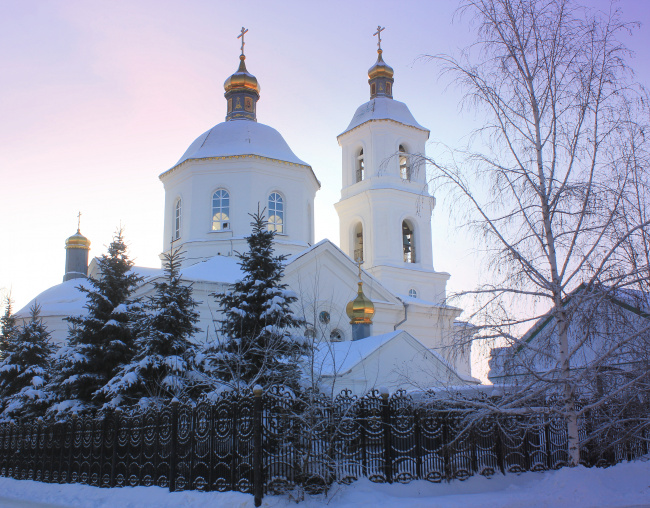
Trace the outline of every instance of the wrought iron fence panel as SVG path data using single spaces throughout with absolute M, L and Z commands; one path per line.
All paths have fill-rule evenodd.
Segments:
M 546 435 L 545 429 L 546 421 L 543 415 L 536 414 L 531 416 L 528 421 L 527 435 L 526 436 L 528 452 L 528 469 L 531 471 L 542 471 L 548 469 L 548 461 Z
M 492 415 L 481 419 L 472 427 L 472 439 L 474 443 L 473 471 L 483 476 L 490 477 L 496 473 L 501 472 L 502 460 L 501 450 L 499 450 L 499 442 L 496 438 L 499 431 L 499 427 L 496 416 Z
M 251 394 L 244 394 L 234 401 L 234 411 L 236 430 L 233 452 L 233 480 L 234 490 L 246 493 L 252 493 L 253 487 L 253 452 L 254 430 L 254 401 Z
M 385 434 L 386 429 L 382 417 L 382 405 L 383 399 L 377 390 L 374 390 L 359 400 L 359 425 L 361 426 L 364 466 L 364 475 L 372 481 L 382 483 L 390 480 L 386 473 Z
M 557 469 L 568 464 L 568 438 L 566 425 L 563 419 L 556 416 L 550 417 L 546 426 L 547 451 L 548 459 L 548 465 L 550 469 Z
M 366 464 L 365 434 L 359 420 L 363 414 L 361 405 L 356 397 L 349 390 L 345 390 L 334 399 L 332 407 L 332 441 L 330 445 L 330 452 L 333 470 L 333 474 L 335 481 L 346 484 L 365 476 Z
M 156 485 L 156 464 L 158 452 L 158 437 L 160 432 L 158 428 L 158 410 L 150 408 L 141 415 L 142 435 L 140 458 L 141 462 L 140 479 L 139 484 L 143 486 L 151 486 Z
M 265 490 L 271 493 L 283 493 L 294 486 L 297 478 L 297 468 L 303 451 L 299 442 L 303 429 L 300 420 L 295 417 L 295 401 L 291 393 L 284 391 L 278 387 L 273 387 L 262 400 L 262 459 Z
M 520 473 L 528 469 L 528 461 L 526 445 L 527 443 L 527 428 L 522 418 L 514 416 L 502 416 L 499 420 L 499 430 L 498 437 L 501 442 L 504 472 L 515 473 Z
M 446 416 L 445 427 L 447 431 L 447 438 L 448 458 L 446 471 L 448 480 L 456 479 L 463 480 L 472 475 L 473 469 L 473 447 L 470 428 L 465 428 L 464 421 L 465 415 L 456 411 L 449 411 Z
M 210 459 L 212 465 L 210 483 L 210 490 L 225 491 L 236 490 L 237 480 L 235 476 L 237 425 L 237 419 L 232 396 L 225 395 L 218 398 L 212 405 L 212 417 L 210 431 L 213 444 Z
M 419 438 L 422 461 L 420 478 L 434 483 L 438 483 L 447 478 L 446 467 L 446 425 L 445 421 L 446 413 L 428 408 L 418 410 L 419 434 Z
M 174 412 L 171 406 L 167 405 L 160 410 L 156 420 L 158 433 L 153 462 L 154 466 L 154 484 L 160 487 L 170 487 L 171 483 L 172 434 L 174 425 L 173 422 Z
M 418 444 L 418 439 L 416 412 L 411 397 L 403 391 L 399 391 L 391 396 L 389 400 L 384 402 L 388 407 L 390 431 L 390 455 L 386 455 L 391 461 L 391 471 L 392 481 L 407 483 L 420 477 L 421 461 L 420 448 Z
M 185 490 L 191 487 L 193 448 L 193 408 L 184 404 L 179 404 L 177 415 L 177 430 L 175 452 L 175 459 L 176 463 L 174 483 L 175 481 L 175 490 L 180 491 Z
M 191 484 L 193 489 L 201 491 L 211 490 L 212 481 L 211 478 L 213 453 L 212 452 L 212 439 L 213 435 L 212 428 L 213 423 L 212 408 L 212 404 L 208 401 L 204 399 L 193 409 L 193 428 L 194 432 L 193 447 L 193 462 L 191 478 Z

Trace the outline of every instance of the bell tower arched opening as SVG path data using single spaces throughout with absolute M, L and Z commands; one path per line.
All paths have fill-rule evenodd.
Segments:
M 357 262 L 363 263 L 364 259 L 363 234 L 363 226 L 361 222 L 356 224 L 356 225 L 353 231 L 353 247 L 354 245 L 353 253 L 353 259 Z
M 402 223 L 402 232 L 403 254 L 403 259 L 405 263 L 416 263 L 415 248 L 415 238 L 414 229 L 412 225 L 409 221 L 404 220 Z

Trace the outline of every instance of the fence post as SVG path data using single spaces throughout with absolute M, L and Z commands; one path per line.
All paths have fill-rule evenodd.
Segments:
M 112 453 L 110 470 L 109 483 L 109 487 L 115 487 L 115 477 L 117 458 L 117 452 L 119 440 L 120 429 L 122 420 L 121 418 L 122 410 L 118 407 L 112 413 L 114 431 Z
M 381 395 L 382 399 L 382 420 L 384 443 L 384 459 L 385 475 L 387 483 L 392 483 L 392 460 L 391 437 L 390 414 L 390 408 L 388 399 L 390 395 L 386 389 L 382 389 Z
M 254 503 L 255 507 L 261 506 L 263 493 L 262 460 L 262 396 L 263 390 L 258 384 L 253 388 L 254 400 L 253 431 L 253 485 Z

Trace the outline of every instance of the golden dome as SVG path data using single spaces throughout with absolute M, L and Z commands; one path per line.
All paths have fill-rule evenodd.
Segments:
M 77 230 L 77 232 L 66 240 L 65 245 L 66 249 L 72 248 L 73 249 L 84 249 L 89 250 L 91 242 Z
M 238 69 L 235 73 L 228 77 L 224 83 L 224 88 L 226 93 L 239 90 L 249 90 L 255 92 L 259 95 L 260 91 L 260 87 L 258 83 L 257 78 L 248 72 L 245 65 L 245 55 L 240 55 L 240 64 Z
M 362 287 L 362 283 L 361 280 L 358 284 L 358 294 L 356 298 L 348 303 L 346 307 L 346 312 L 351 321 L 350 324 L 372 324 L 372 319 L 375 313 L 374 306 L 371 300 L 364 295 Z
M 393 78 L 394 72 L 392 68 L 383 61 L 382 55 L 383 51 L 379 48 L 377 62 L 369 69 L 368 73 L 369 79 L 373 79 L 379 77 L 389 78 Z

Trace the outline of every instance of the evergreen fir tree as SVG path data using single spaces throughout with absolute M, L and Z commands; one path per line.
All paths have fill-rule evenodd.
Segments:
M 5 296 L 5 313 L 0 319 L 0 362 L 10 353 L 15 350 L 19 328 L 16 322 L 16 319 L 12 312 L 13 302 L 10 295 Z
M 39 316 L 40 308 L 36 303 L 31 309 L 31 320 L 24 324 L 17 337 L 16 347 L 5 358 L 0 364 L 0 394 L 2 402 L 0 420 L 11 420 L 17 417 L 26 417 L 43 415 L 51 396 L 44 388 L 49 376 L 48 368 L 51 363 L 51 355 L 54 347 L 50 344 L 50 335 Z
M 298 365 L 300 358 L 308 349 L 303 336 L 291 334 L 305 323 L 296 317 L 289 306 L 297 300 L 297 296 L 282 283 L 285 255 L 274 256 L 273 244 L 275 232 L 270 230 L 262 212 L 252 214 L 252 233 L 247 239 L 249 251 L 238 255 L 240 265 L 246 276 L 231 286 L 229 291 L 214 295 L 219 303 L 225 318 L 218 323 L 222 342 L 215 347 L 209 347 L 202 356 L 204 369 L 230 386 L 237 388 L 249 387 L 258 384 L 264 388 L 277 383 L 297 390 L 300 376 Z
M 123 367 L 102 391 L 106 396 L 111 398 L 111 405 L 138 402 L 142 407 L 152 405 L 159 406 L 175 397 L 179 399 L 187 398 L 192 387 L 191 374 L 194 364 L 194 346 L 189 340 L 200 329 L 195 326 L 199 318 L 199 314 L 195 310 L 198 304 L 192 297 L 192 287 L 183 283 L 179 271 L 182 258 L 178 249 L 164 255 L 165 281 L 154 283 L 155 293 L 143 306 L 143 311 L 137 323 L 136 353 L 132 361 Z
M 69 411 L 73 412 L 102 407 L 108 400 L 102 389 L 124 365 L 131 361 L 134 354 L 134 334 L 131 326 L 133 309 L 129 297 L 141 279 L 134 273 L 130 272 L 134 263 L 127 257 L 127 247 L 123 238 L 122 230 L 118 230 L 108 248 L 108 254 L 104 254 L 99 261 L 100 275 L 98 279 L 88 278 L 91 288 L 78 288 L 87 294 L 86 307 L 89 311 L 87 316 L 66 318 L 72 325 L 69 335 L 68 346 L 60 351 L 58 366 L 60 374 L 52 385 L 57 401 L 51 409 L 56 412 Z

